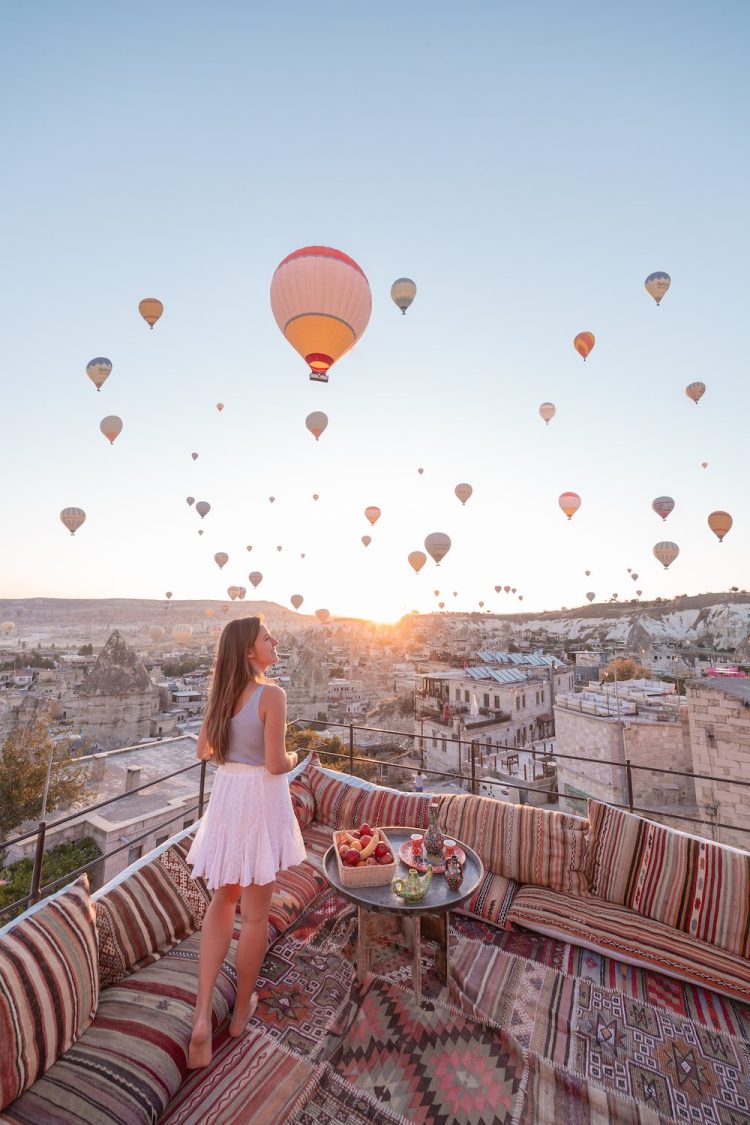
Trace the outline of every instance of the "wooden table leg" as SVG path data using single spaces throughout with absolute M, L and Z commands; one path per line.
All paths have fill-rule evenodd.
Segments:
M 370 951 L 368 932 L 368 910 L 358 905 L 358 935 L 357 958 L 357 981 L 361 988 L 365 985 L 369 971 Z
M 421 1005 L 422 996 L 421 987 L 421 932 L 420 915 L 406 916 L 405 920 L 412 947 L 412 980 L 417 1006 Z
M 438 947 L 436 955 L 436 969 L 439 977 L 444 984 L 448 985 L 449 971 L 449 912 L 444 910 L 437 918 Z

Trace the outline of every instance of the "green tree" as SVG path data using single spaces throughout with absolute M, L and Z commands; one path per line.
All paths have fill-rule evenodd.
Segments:
M 70 841 L 53 848 L 46 852 L 42 862 L 41 885 L 43 887 L 59 879 L 96 859 L 103 853 L 92 837 L 86 837 L 79 841 Z M 24 859 L 2 868 L 2 882 L 0 886 L 0 909 L 23 898 L 29 894 L 33 867 L 33 860 Z M 14 911 L 0 917 L 0 921 L 3 925 L 12 917 L 22 912 L 27 907 L 23 906 Z M 95 890 L 96 881 L 92 876 L 92 870 L 89 868 L 89 878 Z
M 308 753 L 318 754 L 321 764 L 327 768 L 349 773 L 348 747 L 336 736 L 326 739 L 312 729 L 297 730 L 289 729 L 286 738 L 286 750 L 297 751 L 301 759 Z M 369 764 L 354 761 L 353 775 L 368 780 L 374 780 L 377 775 L 377 767 Z M 354 756 L 370 756 L 368 752 L 354 745 Z M 332 755 L 343 755 L 342 757 Z
M 81 646 L 78 650 L 77 655 L 84 657 L 88 657 L 93 656 L 93 645 L 90 643 Z
M 613 682 L 616 678 L 617 682 L 634 679 L 649 679 L 649 674 L 647 669 L 632 658 L 616 658 L 607 665 L 603 671 L 600 682 L 606 683 Z
M 87 779 L 85 768 L 76 764 L 70 743 L 66 740 L 54 743 L 45 722 L 38 721 L 16 726 L 6 738 L 0 756 L 0 841 L 6 838 L 23 820 L 39 818 L 48 761 L 51 753 L 53 763 L 47 802 L 47 814 L 64 801 L 76 805 L 84 794 Z

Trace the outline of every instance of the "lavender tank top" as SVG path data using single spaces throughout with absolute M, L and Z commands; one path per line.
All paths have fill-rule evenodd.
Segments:
M 228 745 L 225 762 L 240 763 L 255 766 L 265 766 L 264 725 L 259 716 L 259 701 L 265 685 L 260 685 L 255 690 L 243 708 L 231 719 Z

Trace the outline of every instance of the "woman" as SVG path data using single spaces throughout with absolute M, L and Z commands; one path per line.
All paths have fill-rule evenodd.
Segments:
M 212 1056 L 212 997 L 218 974 L 231 942 L 237 901 L 240 897 L 242 925 L 236 952 L 237 993 L 228 1035 L 238 1037 L 243 1033 L 257 1006 L 257 995 L 253 990 L 266 950 L 268 916 L 276 872 L 299 863 L 307 856 L 293 809 L 285 774 L 297 764 L 297 754 L 285 752 L 286 696 L 283 689 L 264 680 L 264 672 L 275 663 L 277 641 L 257 616 L 228 622 L 220 638 L 209 698 L 197 749 L 199 759 L 209 759 L 218 765 L 208 807 L 187 857 L 195 877 L 204 876 L 213 895 L 202 925 L 197 994 L 187 1066 L 192 1069 L 208 1065 Z

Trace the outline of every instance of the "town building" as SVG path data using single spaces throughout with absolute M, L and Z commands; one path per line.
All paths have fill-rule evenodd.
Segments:
M 750 679 L 735 677 L 708 677 L 687 682 L 686 688 L 694 771 L 713 780 L 695 780 L 696 797 L 701 817 L 711 820 L 713 828 L 700 830 L 719 842 L 746 849 L 750 848 L 750 785 L 739 785 L 735 782 L 750 782 Z

